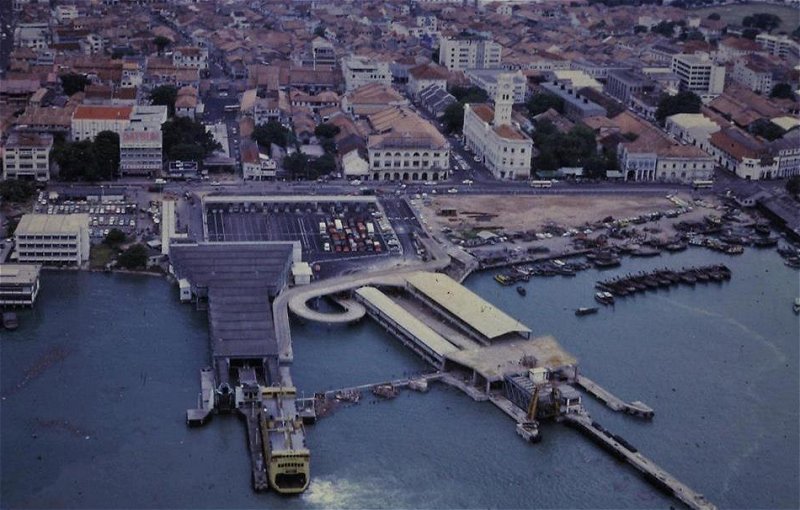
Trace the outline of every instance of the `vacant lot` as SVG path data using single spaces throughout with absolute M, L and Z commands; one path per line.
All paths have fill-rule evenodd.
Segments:
M 502 227 L 509 231 L 521 231 L 533 229 L 539 229 L 548 224 L 556 224 L 563 227 L 575 227 L 601 220 L 609 215 L 618 218 L 631 217 L 650 212 L 667 210 L 676 207 L 663 196 L 644 195 L 604 196 L 549 195 L 523 196 L 504 196 L 484 195 L 482 196 L 456 197 L 439 196 L 433 199 L 426 215 L 427 220 L 436 223 L 439 228 L 446 226 L 456 229 L 480 229 L 490 227 Z M 458 214 L 454 217 L 444 217 L 436 215 L 438 211 L 449 208 L 456 209 Z
M 782 23 L 775 32 L 784 32 L 791 33 L 800 23 L 800 16 L 797 9 L 786 5 L 776 5 L 761 3 L 756 3 L 752 4 L 739 4 L 707 7 L 688 11 L 704 18 L 713 13 L 718 13 L 721 17 L 721 19 L 729 24 L 741 25 L 743 18 L 756 13 L 768 13 L 773 14 L 781 18 Z

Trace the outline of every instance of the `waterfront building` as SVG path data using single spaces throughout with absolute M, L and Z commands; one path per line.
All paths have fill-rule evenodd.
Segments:
M 440 42 L 439 63 L 451 71 L 463 71 L 469 69 L 484 69 L 499 68 L 501 64 L 501 55 L 502 49 L 501 45 L 489 39 L 474 37 L 459 37 L 457 38 L 443 38 Z
M 755 138 L 746 132 L 736 127 L 726 127 L 711 135 L 709 145 L 712 154 L 723 168 L 735 174 L 739 177 L 749 180 L 771 179 L 777 169 L 777 161 L 772 155 L 767 144 Z
M 390 87 L 392 81 L 392 75 L 390 71 L 388 62 L 380 61 L 362 56 L 352 55 L 341 60 L 342 73 L 345 81 L 345 88 L 347 92 L 355 89 L 370 83 L 380 83 Z
M 474 153 L 498 179 L 527 179 L 530 175 L 531 161 L 533 154 L 533 142 L 511 119 L 513 101 L 513 74 L 503 74 L 498 77 L 496 93 L 493 106 L 485 103 L 465 104 L 463 131 L 465 146 Z
M 33 214 L 23 215 L 15 231 L 16 249 L 19 262 L 24 263 L 57 264 L 62 265 L 80 265 L 88 260 L 90 247 L 89 236 L 89 215 L 81 213 L 61 215 Z
M 407 108 L 390 108 L 369 116 L 369 122 L 374 132 L 368 137 L 367 146 L 368 156 L 372 180 L 435 181 L 448 179 L 450 165 L 450 145 L 442 134 L 426 120 Z
M 697 53 L 693 54 L 678 54 L 673 56 L 671 66 L 672 70 L 680 79 L 682 89 L 692 91 L 704 99 L 710 99 L 722 93 L 725 82 L 725 67 L 717 64 L 712 61 L 707 53 Z
M 4 145 L 3 169 L 3 179 L 33 179 L 39 182 L 48 182 L 50 177 L 50 161 L 49 156 L 53 146 L 53 136 L 49 134 L 40 134 L 29 132 L 12 131 Z
M 7 264 L 3 263 L 0 272 L 0 307 L 9 306 L 33 306 L 40 289 L 40 266 L 36 264 Z

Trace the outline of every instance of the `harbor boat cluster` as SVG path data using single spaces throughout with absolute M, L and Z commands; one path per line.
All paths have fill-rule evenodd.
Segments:
M 596 288 L 603 293 L 603 298 L 608 300 L 607 294 L 611 294 L 611 303 L 613 303 L 613 296 L 621 297 L 640 292 L 673 286 L 679 284 L 695 285 L 696 283 L 719 282 L 731 279 L 731 270 L 723 264 L 714 265 L 695 267 L 678 270 L 662 269 L 634 274 L 597 282 Z M 600 301 L 598 297 L 601 293 L 597 293 L 595 298 Z
M 514 266 L 503 272 L 495 275 L 494 279 L 500 284 L 505 286 L 509 286 L 522 281 L 529 281 L 532 276 L 575 276 L 578 271 L 586 270 L 591 267 L 588 263 L 580 262 L 566 262 L 556 259 L 533 264 Z M 525 295 L 521 291 L 520 295 Z

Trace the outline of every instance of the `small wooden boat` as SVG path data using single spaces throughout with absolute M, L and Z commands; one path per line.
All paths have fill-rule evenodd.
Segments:
M 525 296 L 526 294 L 526 289 L 522 286 L 517 286 L 516 289 L 517 293 L 522 296 Z

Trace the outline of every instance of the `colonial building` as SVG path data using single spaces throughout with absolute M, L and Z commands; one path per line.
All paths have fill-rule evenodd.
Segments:
M 514 72 L 510 73 L 506 71 L 498 69 L 473 69 L 465 72 L 465 76 L 468 78 L 471 84 L 485 91 L 489 97 L 495 97 L 497 92 L 498 78 L 501 74 L 511 74 L 513 86 L 513 97 L 514 103 L 521 103 L 525 102 L 528 90 L 527 85 L 527 80 L 521 71 Z
M 475 153 L 498 179 L 529 179 L 533 149 L 533 142 L 519 127 L 511 121 L 512 108 L 514 101 L 513 95 L 514 85 L 512 73 L 498 76 L 496 93 L 494 97 L 494 106 L 482 103 L 465 105 L 463 131 L 466 148 Z
M 721 167 L 744 179 L 751 180 L 770 179 L 774 176 L 778 167 L 777 162 L 766 143 L 755 138 L 739 128 L 733 127 L 726 127 L 711 135 L 709 147 Z
M 367 146 L 370 172 L 372 180 L 397 181 L 433 181 L 444 180 L 449 176 L 450 162 L 450 145 L 442 134 L 432 125 L 408 108 L 389 108 L 369 116 L 369 121 L 374 133 L 368 137 Z
M 5 151 L 3 159 L 3 179 L 31 179 L 41 182 L 47 182 L 50 177 L 50 164 L 49 155 L 53 145 L 53 136 L 49 134 L 42 134 L 14 131 L 9 136 L 5 143 Z

